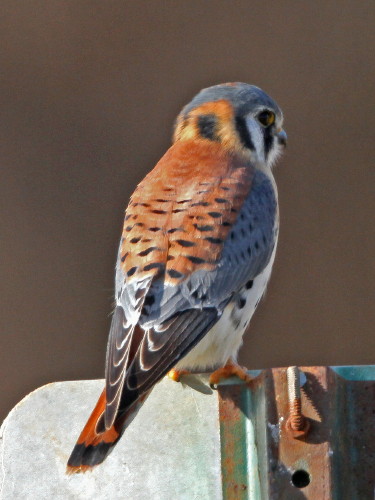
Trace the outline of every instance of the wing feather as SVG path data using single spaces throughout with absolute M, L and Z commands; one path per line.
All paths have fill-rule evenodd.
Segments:
M 124 376 L 125 370 L 129 357 L 130 347 L 132 339 L 133 326 L 125 327 L 125 315 L 122 307 L 116 307 L 112 319 L 107 348 L 106 365 L 106 397 L 105 424 L 106 430 L 110 428 L 114 422 L 120 401 L 121 394 L 124 382 Z
M 105 425 L 107 429 L 112 425 L 116 417 L 123 413 L 170 370 L 179 360 L 189 350 L 198 342 L 213 325 L 217 321 L 219 313 L 215 308 L 208 308 L 203 310 L 191 309 L 178 314 L 168 322 L 168 326 L 159 333 L 152 329 L 145 332 L 138 325 L 131 330 L 124 329 L 122 318 L 124 314 L 121 307 L 117 307 L 114 314 L 108 350 L 106 379 L 107 403 L 105 417 Z M 122 364 L 113 367 L 113 361 L 119 355 L 114 348 L 115 343 L 110 339 L 126 336 L 126 341 L 123 346 L 127 353 Z M 155 351 L 154 345 L 158 345 Z

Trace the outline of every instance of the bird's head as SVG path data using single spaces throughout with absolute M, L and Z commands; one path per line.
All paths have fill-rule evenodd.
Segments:
M 174 140 L 206 140 L 220 143 L 224 148 L 232 152 L 246 155 L 253 161 L 261 165 L 271 167 L 286 145 L 287 137 L 282 127 L 283 121 L 283 115 L 276 102 L 258 87 L 244 83 L 237 82 L 218 85 L 201 90 L 182 110 L 177 119 L 174 134 Z

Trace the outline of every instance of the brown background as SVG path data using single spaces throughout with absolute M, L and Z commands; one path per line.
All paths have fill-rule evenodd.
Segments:
M 295 365 L 374 363 L 374 147 L 374 20 L 374 2 L 220 1 L 44 1 L 2 1 L 0 21 L 0 89 L 1 317 L 1 411 L 0 418 L 24 395 L 40 385 L 57 380 L 103 377 L 105 349 L 112 298 L 114 265 L 125 205 L 137 182 L 150 170 L 169 145 L 173 120 L 179 110 L 201 87 L 236 80 L 258 84 L 273 96 L 284 110 L 289 149 L 276 171 L 281 207 L 281 233 L 278 253 L 268 294 L 255 316 L 240 358 L 250 368 Z

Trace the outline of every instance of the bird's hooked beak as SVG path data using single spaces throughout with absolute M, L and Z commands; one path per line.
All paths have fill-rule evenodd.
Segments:
M 277 134 L 278 142 L 281 147 L 286 148 L 287 144 L 287 135 L 285 131 L 286 130 L 281 129 Z

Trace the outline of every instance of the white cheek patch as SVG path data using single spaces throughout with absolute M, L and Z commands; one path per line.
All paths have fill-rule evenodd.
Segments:
M 246 120 L 246 125 L 248 129 L 250 136 L 255 148 L 256 153 L 258 157 L 258 161 L 265 162 L 264 139 L 263 131 L 261 127 L 255 119 L 248 117 Z
M 277 144 L 277 141 L 274 141 L 274 145 L 270 151 L 269 152 L 267 160 L 267 164 L 271 167 L 275 164 L 276 160 L 282 155 L 283 149 L 280 145 Z

